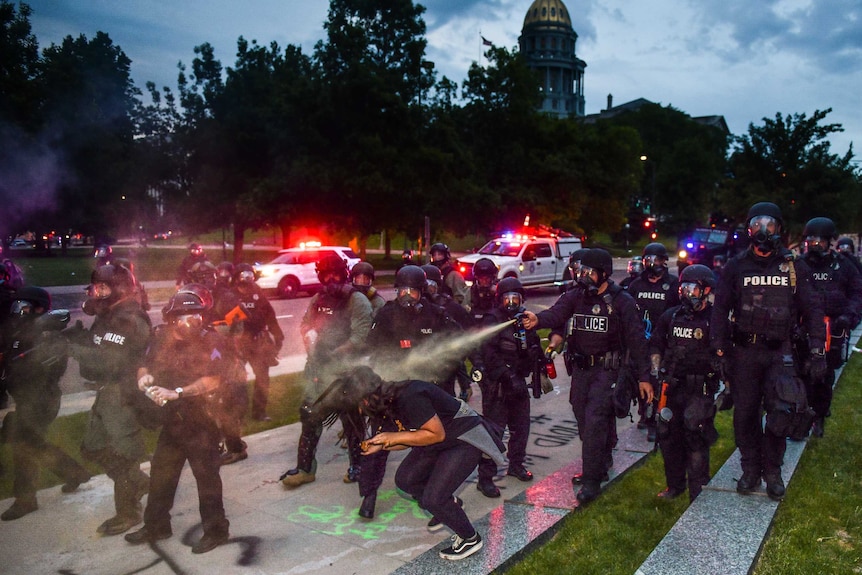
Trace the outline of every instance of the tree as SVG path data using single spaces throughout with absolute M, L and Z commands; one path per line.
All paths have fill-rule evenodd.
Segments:
M 749 207 L 759 201 L 772 201 L 781 207 L 787 229 L 792 233 L 799 233 L 807 220 L 815 216 L 827 216 L 834 220 L 839 228 L 859 230 L 861 226 L 862 186 L 859 171 L 852 166 L 853 153 L 852 144 L 843 157 L 830 152 L 829 134 L 843 131 L 841 124 L 821 124 L 832 109 L 817 110 L 809 117 L 804 114 L 776 115 L 774 119 L 763 118 L 762 126 L 749 125 L 748 133 L 735 139 L 733 152 L 730 159 L 732 174 L 723 191 L 723 207 L 727 213 L 736 214 L 741 222 Z

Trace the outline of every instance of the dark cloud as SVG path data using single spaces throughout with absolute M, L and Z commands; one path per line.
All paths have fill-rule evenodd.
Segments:
M 833 0 L 829 2 L 814 2 L 794 8 L 784 2 L 773 0 L 754 2 L 747 0 L 711 0 L 707 2 L 692 2 L 698 14 L 703 34 L 700 38 L 706 41 L 701 48 L 713 51 L 729 61 L 741 61 L 760 51 L 781 52 L 792 55 L 827 73 L 846 73 L 862 69 L 862 34 L 859 29 L 862 18 L 862 0 Z M 733 44 L 728 46 L 718 43 L 723 36 L 710 36 L 708 32 L 713 29 L 728 31 Z

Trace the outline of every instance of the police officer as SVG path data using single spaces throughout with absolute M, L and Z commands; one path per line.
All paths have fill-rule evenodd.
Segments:
M 263 290 L 257 285 L 253 267 L 245 262 L 235 266 L 233 282 L 234 291 L 246 316 L 241 334 L 237 338 L 238 350 L 242 359 L 248 361 L 255 376 L 252 404 L 252 418 L 257 421 L 271 421 L 266 411 L 267 407 L 270 379 L 269 366 L 277 364 L 277 355 L 284 341 L 284 335 L 277 321 L 273 307 L 265 296 Z
M 496 286 L 499 269 L 495 263 L 489 258 L 480 258 L 474 265 L 472 272 L 474 277 L 469 293 L 471 325 L 478 326 L 483 324 L 484 315 L 490 313 L 496 306 Z
M 549 309 L 536 314 L 525 311 L 524 326 L 528 329 L 552 328 L 550 347 L 558 348 L 564 340 L 560 333 L 570 318 L 574 317 L 573 331 L 567 343 L 573 366 L 570 400 L 582 442 L 583 472 L 572 481 L 583 484 L 577 494 L 578 501 L 585 505 L 600 495 L 600 483 L 607 480 L 609 470 L 612 465 L 612 451 L 617 439 L 613 396 L 615 387 L 622 384 L 621 370 L 626 364 L 626 357 L 635 366 L 639 393 L 649 401 L 653 400 L 653 389 L 649 381 L 650 368 L 642 322 L 632 295 L 612 282 L 613 262 L 609 252 L 594 247 L 582 256 L 577 281 L 581 289 L 569 290 Z
M 178 288 L 187 283 L 192 283 L 195 281 L 191 276 L 191 271 L 194 265 L 204 261 L 208 261 L 208 257 L 205 253 L 201 244 L 194 242 L 189 245 L 189 254 L 182 260 L 177 269 L 176 274 L 176 287 Z
M 823 306 L 813 287 L 810 269 L 804 261 L 794 260 L 791 253 L 783 247 L 781 240 L 783 223 L 780 208 L 772 202 L 759 202 L 750 207 L 747 217 L 750 244 L 747 250 L 727 262 L 717 287 L 711 322 L 711 346 L 729 379 L 734 408 L 734 430 L 736 443 L 741 455 L 742 476 L 737 483 L 737 491 L 744 494 L 752 493 L 765 478 L 768 496 L 779 501 L 786 491 L 781 472 L 786 444 L 785 435 L 772 432 L 770 423 L 777 415 L 774 409 L 766 409 L 767 424 L 765 430 L 762 424 L 764 398 L 774 397 L 776 386 L 786 378 L 789 367 L 785 363 L 791 356 L 791 337 L 800 317 L 811 349 L 812 376 L 825 373 L 826 365 L 823 351 L 825 332 Z
M 96 383 L 98 389 L 80 451 L 84 457 L 100 465 L 114 482 L 114 498 L 116 515 L 102 523 L 97 530 L 100 534 L 113 535 L 122 533 L 141 522 L 141 498 L 148 491 L 149 477 L 140 469 L 139 462 L 145 454 L 142 432 L 135 406 L 141 400 L 135 385 L 135 373 L 141 363 L 150 338 L 150 320 L 135 297 L 135 280 L 130 271 L 120 266 L 110 264 L 94 269 L 88 291 L 89 297 L 82 306 L 84 313 L 96 316 L 89 330 L 80 333 L 70 347 L 70 354 L 79 361 L 81 377 Z
M 856 269 L 862 273 L 862 263 L 857 256 L 855 246 L 853 240 L 850 238 L 845 236 L 838 239 L 836 246 L 836 251 L 840 254 L 845 256 L 849 259 Z
M 576 279 L 581 259 L 588 250 L 585 247 L 580 249 L 576 250 L 570 254 L 567 265 L 568 274 L 571 280 L 568 285 L 564 285 L 562 291 L 566 291 L 569 289 L 577 288 L 577 283 Z
M 420 266 L 405 266 L 395 274 L 396 299 L 386 303 L 376 316 L 368 337 L 369 351 L 376 370 L 390 380 L 419 379 L 437 384 L 451 381 L 462 359 L 459 355 L 448 356 L 429 352 L 426 345 L 461 331 L 460 326 L 446 314 L 445 310 L 429 301 L 423 294 L 427 284 L 426 274 Z M 376 501 L 377 491 L 383 480 L 388 453 L 380 452 L 363 458 L 359 484 L 360 496 L 364 498 L 359 511 L 361 517 L 368 519 L 373 518 Z M 454 390 L 446 389 L 447 393 L 454 395 Z
M 226 542 L 229 537 L 229 522 L 225 515 L 220 474 L 219 431 L 216 421 L 209 415 L 207 395 L 215 393 L 229 363 L 230 347 L 215 331 L 206 329 L 205 316 L 212 306 L 212 296 L 201 284 L 190 284 L 173 295 L 163 310 L 166 325 L 157 330 L 142 366 L 137 371 L 137 388 L 164 410 L 164 423 L 152 458 L 150 489 L 142 528 L 124 537 L 131 544 L 152 543 L 172 536 L 170 514 L 183 466 L 188 462 L 196 481 L 203 532 L 202 538 L 191 547 L 194 554 L 205 553 Z
M 286 488 L 295 488 L 315 480 L 317 463 L 315 457 L 316 450 L 323 428 L 323 421 L 329 414 L 319 414 L 312 411 L 311 406 L 338 372 L 348 366 L 364 349 L 372 322 L 372 309 L 368 298 L 348 282 L 349 274 L 345 261 L 333 254 L 322 258 L 316 265 L 318 278 L 324 289 L 313 296 L 301 321 L 300 330 L 307 352 L 305 371 L 306 387 L 302 405 L 300 409 L 301 433 L 299 440 L 296 467 L 284 473 L 280 479 Z M 348 453 L 350 461 L 346 482 L 356 481 L 359 474 L 359 439 L 348 434 Z
M 850 332 L 858 325 L 862 314 L 862 276 L 853 265 L 848 265 L 847 259 L 830 248 L 831 242 L 837 235 L 835 224 L 830 218 L 816 217 L 807 222 L 803 232 L 805 252 L 802 258 L 812 270 L 814 290 L 821 295 L 825 313 L 829 321 L 831 340 L 826 356 L 827 368 L 825 376 L 819 379 L 812 378 L 810 373 L 804 373 L 809 405 L 816 412 L 811 434 L 817 437 L 823 437 L 825 420 L 829 414 L 835 377 L 834 371 L 844 363 L 844 350 L 849 341 Z M 802 348 L 807 352 L 804 340 L 799 342 Z
M 704 265 L 694 264 L 686 267 L 680 276 L 679 297 L 681 304 L 665 311 L 658 319 L 655 330 L 649 344 L 652 365 L 660 366 L 658 440 L 665 466 L 666 488 L 657 496 L 664 499 L 673 499 L 684 493 L 687 485 L 691 502 L 697 497 L 709 480 L 710 447 L 718 437 L 714 424 L 715 397 L 720 385 L 719 376 L 713 368 L 712 354 L 709 341 L 712 293 L 716 284 L 712 271 Z
M 622 280 L 619 285 L 625 289 L 627 289 L 633 280 L 641 275 L 644 271 L 643 258 L 642 256 L 633 256 L 627 264 L 627 277 Z
M 442 292 L 452 296 L 458 304 L 469 310 L 469 293 L 463 276 L 456 270 L 451 261 L 451 254 L 448 246 L 444 243 L 439 242 L 432 245 L 429 251 L 431 258 L 431 263 L 440 269 L 444 281 L 440 287 Z
M 531 481 L 534 475 L 524 467 L 530 424 L 530 399 L 526 379 L 532 372 L 541 352 L 540 339 L 534 330 L 526 331 L 520 322 L 514 322 L 497 332 L 483 343 L 481 350 L 485 374 L 480 384 L 482 391 L 482 414 L 502 428 L 509 427 L 508 459 L 509 466 L 506 474 L 524 481 Z M 526 301 L 525 290 L 517 278 L 508 277 L 501 280 L 496 287 L 497 307 L 485 317 L 485 325 L 491 327 L 521 317 L 525 309 L 522 304 Z M 495 498 L 500 496 L 500 490 L 492 480 L 497 471 L 496 464 L 489 457 L 483 457 L 479 465 L 477 489 L 486 497 Z
M 649 341 L 655 323 L 665 310 L 679 304 L 678 285 L 678 277 L 669 273 L 667 262 L 669 257 L 666 247 L 657 241 L 644 246 L 642 257 L 644 269 L 640 276 L 631 281 L 627 289 L 636 302 L 643 321 L 645 337 Z M 648 441 L 655 441 L 656 436 L 655 417 L 655 404 L 648 405 L 641 400 L 639 404 L 640 419 L 638 429 L 647 428 Z M 656 386 L 656 374 L 653 374 L 651 382 Z
M 368 298 L 372 308 L 372 317 L 386 303 L 385 299 L 377 290 L 373 285 L 375 278 L 375 271 L 373 266 L 369 262 L 361 261 L 353 265 L 350 271 L 350 280 L 354 288 Z
M 90 474 L 71 457 L 46 439 L 47 429 L 59 413 L 61 394 L 59 381 L 66 369 L 67 359 L 65 342 L 57 332 L 65 327 L 69 315 L 46 314 L 51 308 L 50 294 L 44 289 L 33 286 L 25 286 L 17 290 L 10 319 L 3 325 L 0 370 L 16 405 L 15 411 L 8 414 L 3 422 L 3 432 L 11 446 L 14 469 L 13 494 L 15 498 L 13 504 L 0 517 L 4 521 L 17 519 L 38 509 L 37 492 L 40 469 L 42 464 L 65 482 L 61 489 L 63 493 L 73 492 L 80 484 L 89 480 Z

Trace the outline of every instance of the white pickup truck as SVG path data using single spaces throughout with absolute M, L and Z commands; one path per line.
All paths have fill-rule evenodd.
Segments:
M 583 246 L 579 237 L 571 236 L 548 236 L 506 235 L 490 241 L 476 252 L 458 258 L 456 267 L 468 282 L 473 279 L 472 269 L 476 261 L 482 258 L 487 258 L 493 261 L 499 268 L 498 278 L 517 277 L 525 287 L 545 287 L 559 285 L 563 282 L 569 255 Z

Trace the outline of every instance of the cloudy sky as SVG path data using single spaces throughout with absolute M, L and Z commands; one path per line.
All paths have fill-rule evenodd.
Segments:
M 733 134 L 744 134 L 752 122 L 756 125 L 778 113 L 811 115 L 815 110 L 834 109 L 826 121 L 843 125 L 845 132 L 832 138 L 832 152 L 843 154 L 853 141 L 857 151 L 862 141 L 862 0 L 565 0 L 578 35 L 577 56 L 587 62 L 585 77 L 586 112 L 595 113 L 606 107 L 608 93 L 616 105 L 641 97 L 695 116 L 723 114 Z M 261 43 L 297 44 L 310 54 L 316 41 L 322 38 L 329 1 L 325 0 L 27 0 L 34 12 L 30 20 L 41 47 L 60 42 L 67 35 L 92 37 L 96 31 L 106 31 L 131 59 L 133 80 L 141 89 L 147 80 L 176 88 L 176 62 L 191 63 L 194 46 L 207 42 L 214 46 L 216 57 L 227 67 L 233 63 L 238 36 Z M 427 59 L 435 62 L 438 73 L 461 83 L 472 61 L 483 61 L 480 34 L 500 46 L 515 47 L 531 0 L 425 0 L 428 47 Z

